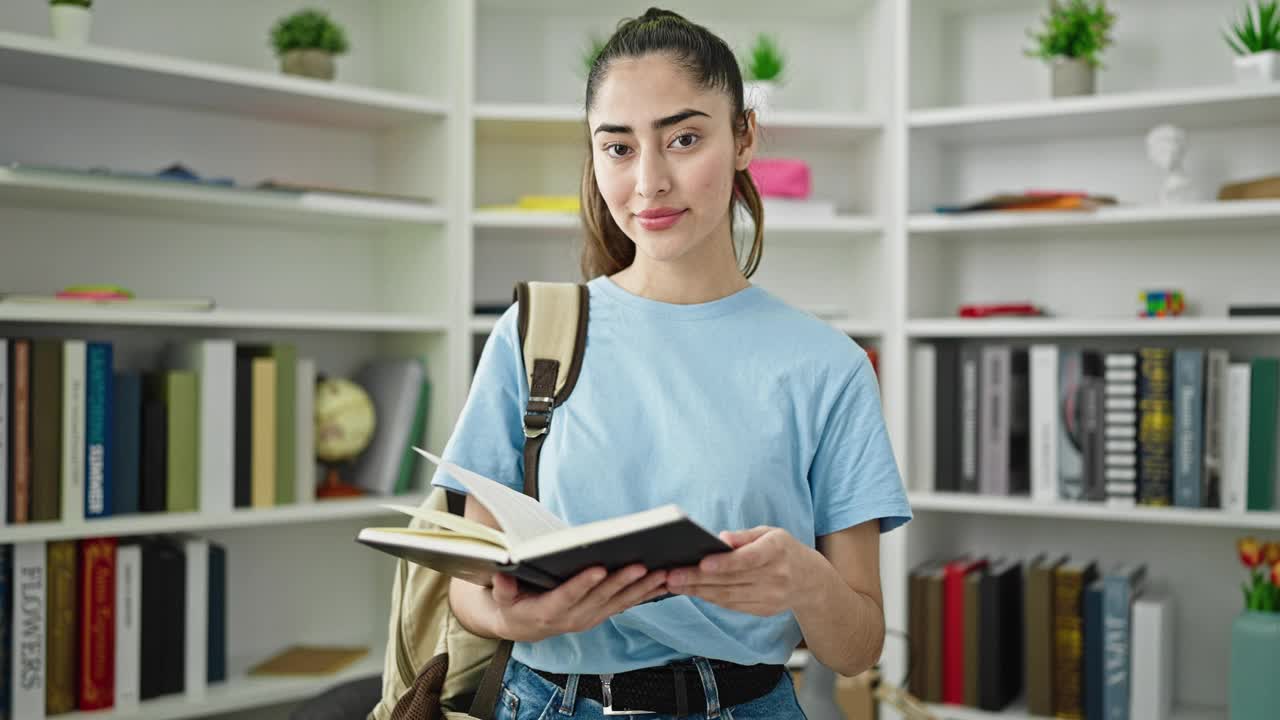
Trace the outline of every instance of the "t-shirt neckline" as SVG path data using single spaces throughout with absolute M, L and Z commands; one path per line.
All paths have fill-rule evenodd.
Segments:
M 601 275 L 588 283 L 610 299 L 647 316 L 683 320 L 694 320 L 720 316 L 739 311 L 752 305 L 762 297 L 763 289 L 752 284 L 727 296 L 703 303 L 681 304 L 659 301 L 633 294 L 619 285 L 607 275 Z

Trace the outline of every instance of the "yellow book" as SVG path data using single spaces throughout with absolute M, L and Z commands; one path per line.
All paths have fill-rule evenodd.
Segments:
M 251 498 L 251 507 L 273 507 L 276 503 L 276 443 L 277 439 L 276 416 L 276 360 L 271 357 L 257 357 L 252 360 L 252 383 Z

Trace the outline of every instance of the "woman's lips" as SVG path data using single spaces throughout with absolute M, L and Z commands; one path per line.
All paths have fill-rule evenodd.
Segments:
M 686 210 L 681 210 L 657 215 L 653 215 L 646 217 L 641 215 L 637 215 L 637 220 L 644 229 L 649 230 L 664 230 L 673 226 L 685 215 Z

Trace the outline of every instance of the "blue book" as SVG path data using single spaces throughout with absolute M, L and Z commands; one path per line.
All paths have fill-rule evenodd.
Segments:
M 1103 705 L 1106 720 L 1128 720 L 1130 706 L 1132 634 L 1131 629 L 1131 616 L 1133 599 L 1141 592 L 1146 580 L 1146 566 L 1139 564 L 1129 564 L 1116 569 L 1104 576 L 1103 601 Z
M 225 547 L 210 541 L 209 546 L 208 571 L 209 577 L 208 581 L 207 666 L 207 683 L 219 683 L 225 681 L 227 676 L 226 639 L 227 631 L 226 612 L 227 614 L 226 555 Z
M 139 513 L 141 432 L 141 375 L 135 371 L 121 371 L 114 375 L 114 393 L 112 413 L 114 420 L 113 446 L 112 455 L 113 514 Z
M 1083 605 L 1083 707 L 1085 720 L 1103 720 L 1103 613 L 1104 579 L 1098 578 L 1084 590 Z
M 1173 448 L 1173 498 L 1175 506 L 1190 507 L 1204 507 L 1202 494 L 1204 398 L 1204 351 L 1200 349 L 1177 349 L 1174 353 L 1173 403 L 1174 419 Z
M 114 376 L 113 371 L 113 349 L 111 343 L 91 342 L 86 345 L 86 395 L 84 508 L 87 519 L 113 515 L 112 478 L 112 443 L 111 432 Z

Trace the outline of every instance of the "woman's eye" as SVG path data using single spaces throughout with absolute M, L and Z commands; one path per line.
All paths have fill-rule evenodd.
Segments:
M 695 133 L 687 133 L 679 136 L 672 141 L 672 146 L 684 149 L 691 147 L 698 142 L 699 138 Z
M 623 158 L 630 150 L 627 146 L 620 144 L 612 144 L 605 147 L 605 152 L 614 158 Z

